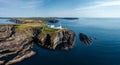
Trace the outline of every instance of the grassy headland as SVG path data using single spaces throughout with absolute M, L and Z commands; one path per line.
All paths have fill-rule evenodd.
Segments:
M 46 23 L 47 22 L 51 20 L 55 20 L 55 18 L 13 18 L 9 20 L 16 23 L 21 23 L 19 24 L 15 24 L 15 31 L 19 31 L 23 30 L 27 28 L 39 28 L 40 29 L 40 33 L 41 31 L 44 36 L 44 34 L 48 34 L 52 35 L 56 30 L 57 32 L 57 29 L 49 28 Z

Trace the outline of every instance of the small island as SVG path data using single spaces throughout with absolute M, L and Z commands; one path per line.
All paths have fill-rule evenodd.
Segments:
M 58 19 L 62 19 L 71 20 L 78 20 L 80 18 L 74 17 L 58 17 Z
M 2 64 L 5 65 L 10 65 L 15 63 L 20 62 L 25 59 L 30 57 L 36 54 L 36 51 L 32 50 L 32 49 L 35 44 L 39 46 L 39 47 L 46 48 L 52 50 L 60 49 L 64 50 L 68 50 L 73 48 L 75 45 L 76 37 L 74 32 L 68 29 L 64 28 L 59 28 L 57 29 L 49 27 L 48 24 L 45 23 L 52 20 L 56 20 L 53 18 L 9 18 L 9 21 L 15 22 L 17 24 L 8 24 L 0 25 L 0 59 L 1 57 L 0 61 L 0 65 Z M 12 57 L 9 59 L 5 60 L 5 58 L 9 57 L 10 56 Z

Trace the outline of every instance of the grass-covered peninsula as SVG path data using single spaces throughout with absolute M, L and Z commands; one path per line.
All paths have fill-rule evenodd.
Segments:
M 57 19 L 49 18 L 44 19 L 46 18 L 41 19 L 43 18 L 35 18 L 37 19 L 33 18 L 12 18 L 8 19 L 9 21 L 17 23 L 15 24 L 8 24 L 0 25 L 0 59 L 1 57 L 0 61 L 0 65 L 10 65 L 15 63 L 20 62 L 25 59 L 30 57 L 36 54 L 37 52 L 33 50 L 33 48 L 35 49 L 34 45 L 36 45 L 40 47 L 45 48 L 52 50 L 60 49 L 64 50 L 68 50 L 74 47 L 75 45 L 76 38 L 74 32 L 68 29 L 64 28 L 59 28 L 61 29 L 57 28 L 57 29 L 53 27 L 54 28 L 52 28 L 46 24 L 48 20 L 56 22 L 54 21 Z M 6 61 L 5 58 L 6 58 L 8 59 Z M 12 57 L 10 58 L 7 57 Z

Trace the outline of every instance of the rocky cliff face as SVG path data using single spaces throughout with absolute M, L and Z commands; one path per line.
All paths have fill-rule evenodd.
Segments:
M 40 46 L 50 49 L 60 49 L 67 50 L 73 48 L 75 44 L 75 39 L 76 41 L 75 35 L 72 31 L 65 29 L 59 30 L 55 32 L 51 35 L 52 34 L 46 34 L 41 37 L 40 38 L 42 31 L 41 33 L 40 28 L 31 28 L 33 27 L 26 28 L 22 30 L 18 31 L 15 30 L 16 26 L 17 25 L 1 25 L 0 28 L 0 65 L 9 65 L 14 63 L 19 62 L 25 59 L 26 58 L 33 56 L 36 52 L 32 50 L 34 44 L 37 42 L 39 46 Z M 11 56 L 11 58 L 6 60 L 5 58 L 9 57 L 7 56 Z
M 67 50 L 73 48 L 75 44 L 76 39 L 75 35 L 72 31 L 68 30 L 64 30 L 66 29 L 62 30 L 59 30 L 57 31 L 52 35 L 47 34 L 43 36 L 44 37 L 40 39 L 39 37 L 38 40 L 39 41 L 38 44 L 44 47 L 55 50 L 56 49 L 60 49 Z
M 30 49 L 33 47 L 33 39 L 32 39 L 34 36 L 34 34 L 31 28 L 30 28 L 17 32 L 14 31 L 14 26 L 12 25 L 2 25 L 4 26 L 0 26 L 0 58 L 3 59 L 3 60 L 0 60 L 1 64 L 0 65 L 3 64 L 8 65 L 18 62 L 22 61 L 22 60 L 31 56 L 35 54 L 35 52 Z M 4 59 L 8 57 L 9 56 L 10 56 L 13 58 L 5 60 Z M 13 57 L 12 56 L 12 55 L 16 55 Z M 27 33 L 30 32 L 32 33 Z
M 12 32 L 13 26 L 9 25 L 1 25 L 0 28 L 0 42 L 6 39 L 7 38 L 8 38 L 12 35 L 13 31 Z
M 76 39 L 75 35 L 72 31 L 68 30 L 60 30 L 56 32 L 54 32 L 56 33 L 51 36 L 51 41 L 52 45 L 51 43 L 51 48 L 54 49 L 59 48 L 60 49 L 67 50 L 73 48 L 75 44 Z

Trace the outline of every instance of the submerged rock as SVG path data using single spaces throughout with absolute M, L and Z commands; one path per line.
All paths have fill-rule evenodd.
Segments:
M 92 41 L 93 40 L 86 35 L 87 34 L 81 33 L 79 35 L 80 41 L 84 44 L 90 44 Z
M 21 53 L 14 58 L 8 62 L 7 61 L 6 65 L 10 65 L 17 62 L 21 62 L 23 60 L 32 56 L 33 55 L 35 55 L 35 52 L 33 51 L 27 51 L 22 53 Z

